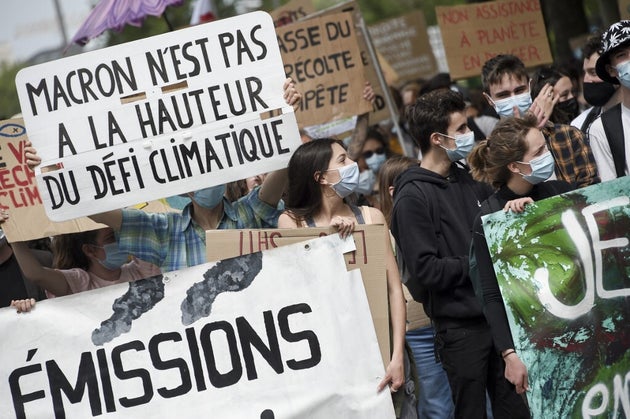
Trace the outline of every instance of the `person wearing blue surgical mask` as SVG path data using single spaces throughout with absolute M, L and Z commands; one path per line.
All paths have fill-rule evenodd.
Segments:
M 492 331 L 494 347 L 502 356 L 503 375 L 514 387 L 517 393 L 522 394 L 529 389 L 527 368 L 516 351 L 505 309 L 501 292 L 498 285 L 481 220 L 482 216 L 502 209 L 506 211 L 522 212 L 527 203 L 543 199 L 572 190 L 574 186 L 562 181 L 548 180 L 553 171 L 553 160 L 547 147 L 546 141 L 537 125 L 537 120 L 532 114 L 522 118 L 505 118 L 499 122 L 488 139 L 478 143 L 470 154 L 468 160 L 473 178 L 491 185 L 497 190 L 481 206 L 481 211 L 473 223 L 473 246 L 471 250 L 476 256 L 478 275 L 471 276 L 476 294 L 483 303 L 483 312 Z
M 43 266 L 24 242 L 13 242 L 14 253 L 26 278 L 30 280 L 45 290 L 48 298 L 67 295 L 112 285 L 146 278 L 162 274 L 158 267 L 133 257 L 129 254 L 120 250 L 117 243 L 114 232 L 111 228 L 102 228 L 96 230 L 66 234 L 54 237 L 52 246 L 54 255 L 53 268 Z
M 359 207 L 352 204 L 346 199 L 357 187 L 359 180 L 359 168 L 356 162 L 350 159 L 342 142 L 334 139 L 325 138 L 313 140 L 298 147 L 289 161 L 288 170 L 289 185 L 286 203 L 286 211 L 279 217 L 278 228 L 315 227 L 336 227 L 344 238 L 350 235 L 354 229 L 355 224 L 386 224 L 386 220 L 380 210 L 365 206 Z M 389 386 L 391 392 L 396 392 L 404 383 L 403 359 L 405 327 L 405 304 L 400 277 L 389 235 L 385 235 L 385 261 L 392 333 L 392 357 L 387 367 L 385 376 L 376 389 L 380 391 Z
M 377 196 L 378 192 L 377 185 L 378 174 L 382 165 L 386 161 L 390 154 L 387 142 L 382 134 L 376 128 L 372 128 L 367 131 L 366 139 L 360 151 L 357 156 L 357 162 L 360 172 L 359 184 L 356 191 L 360 195 L 359 200 L 359 204 L 364 204 L 379 208 Z
M 581 187 L 599 183 L 598 168 L 590 146 L 584 135 L 578 128 L 565 124 L 549 121 L 555 106 L 560 99 L 561 91 L 556 92 L 551 84 L 544 82 L 536 96 L 532 101 L 530 81 L 524 64 L 521 59 L 513 55 L 501 54 L 490 59 L 483 64 L 481 74 L 484 94 L 489 104 L 494 107 L 501 119 L 512 116 L 522 118 L 529 114 L 533 115 L 537 121 L 537 127 L 541 129 L 555 163 L 553 177 Z

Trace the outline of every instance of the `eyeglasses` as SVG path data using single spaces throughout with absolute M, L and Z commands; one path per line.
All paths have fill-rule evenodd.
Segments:
M 365 159 L 369 159 L 371 157 L 375 154 L 379 154 L 379 155 L 384 153 L 384 147 L 381 147 L 375 150 L 369 150 L 362 153 L 362 157 Z

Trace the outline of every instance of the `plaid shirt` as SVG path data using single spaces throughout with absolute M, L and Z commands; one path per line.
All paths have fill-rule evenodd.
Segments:
M 125 251 L 144 261 L 149 262 L 160 267 L 164 273 L 207 262 L 206 257 L 205 232 L 191 217 L 191 204 L 188 204 L 181 213 L 150 213 L 133 209 L 124 209 L 121 227 L 118 236 L 119 247 L 121 251 Z M 237 201 L 230 203 L 225 197 L 223 201 L 224 213 L 217 229 L 233 229 L 277 227 L 278 218 L 285 207 L 281 200 L 277 209 L 260 200 L 258 195 L 259 186 L 251 192 Z
M 553 124 L 549 123 L 541 129 L 555 161 L 555 172 L 558 179 L 565 181 L 579 188 L 595 184 L 600 182 L 596 164 L 591 148 L 581 131 L 573 126 L 562 124 Z

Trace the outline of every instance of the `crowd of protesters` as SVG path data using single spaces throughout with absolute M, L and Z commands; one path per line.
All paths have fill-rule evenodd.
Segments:
M 392 132 L 389 122 L 371 123 L 367 114 L 358 117 L 356 130 L 345 140 L 303 138 L 286 169 L 188 193 L 181 211 L 157 214 L 126 208 L 90 217 L 108 228 L 56 237 L 36 243 L 10 242 L 0 233 L 0 291 L 2 306 L 14 306 L 19 313 L 34 309 L 36 299 L 52 298 L 146 277 L 206 262 L 206 229 L 334 226 L 345 237 L 359 224 L 386 224 L 392 231 L 387 237 L 386 269 L 392 333 L 392 356 L 379 390 L 387 386 L 394 393 L 402 389 L 413 402 L 413 409 L 398 409 L 402 418 L 529 418 L 524 392 L 528 389 L 528 373 L 515 348 L 479 216 L 499 210 L 521 212 L 529 202 L 627 175 L 630 150 L 624 138 L 630 138 L 630 21 L 622 21 L 589 38 L 584 46 L 582 76 L 561 67 L 547 66 L 528 70 L 518 56 L 497 55 L 483 64 L 480 89 L 461 87 L 446 74 L 410 81 L 391 91 L 400 111 L 399 132 Z M 288 78 L 283 95 L 288 104 L 296 106 L 301 99 L 298 87 Z M 468 262 L 471 245 L 479 263 L 479 276 L 471 281 Z M 26 157 L 32 167 L 40 163 L 36 150 L 28 147 Z M 368 83 L 360 100 L 374 101 L 374 93 Z M 412 359 L 413 373 L 404 375 L 403 358 Z M 0 222 L 12 216 L 6 211 L 0 212 Z

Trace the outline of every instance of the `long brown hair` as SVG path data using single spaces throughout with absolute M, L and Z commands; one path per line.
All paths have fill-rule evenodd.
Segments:
M 476 180 L 488 183 L 497 189 L 506 184 L 510 178 L 512 173 L 507 167 L 509 163 L 522 160 L 528 149 L 526 137 L 530 130 L 537 129 L 537 120 L 533 115 L 527 114 L 524 118 L 517 118 L 511 117 L 503 118 L 499 121 L 487 140 L 479 142 L 473 149 L 467 158 L 468 163 L 471 168 L 472 177 Z
M 65 234 L 54 237 L 52 244 L 53 254 L 53 267 L 56 269 L 66 269 L 79 268 L 87 271 L 90 265 L 90 260 L 81 247 L 85 244 L 97 245 L 97 237 L 99 230 L 96 230 Z
M 379 171 L 378 181 L 379 183 L 379 188 L 380 208 L 389 226 L 390 224 L 393 205 L 393 199 L 389 192 L 389 187 L 393 185 L 396 177 L 409 168 L 418 164 L 418 160 L 416 159 L 405 156 L 393 156 L 386 160 L 383 164 Z

